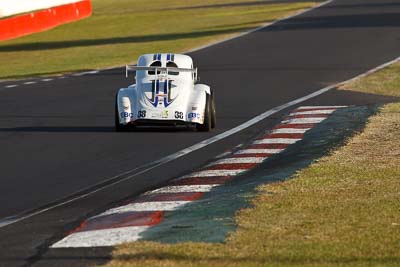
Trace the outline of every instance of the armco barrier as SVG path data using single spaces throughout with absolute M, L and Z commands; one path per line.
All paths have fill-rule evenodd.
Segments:
M 92 11 L 91 0 L 83 0 L 75 3 L 67 4 L 25 14 L 3 19 L 0 20 L 0 41 L 8 40 L 33 33 L 47 30 L 62 24 L 82 19 L 91 15 Z

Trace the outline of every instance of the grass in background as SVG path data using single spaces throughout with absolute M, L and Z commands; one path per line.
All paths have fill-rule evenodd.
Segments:
M 397 62 L 372 75 L 370 75 L 362 79 L 358 79 L 352 82 L 346 84 L 341 87 L 341 89 L 346 90 L 350 90 L 365 93 L 390 96 L 400 97 L 400 63 Z
M 189 1 L 175 0 L 166 1 L 162 0 L 92 0 L 93 6 L 93 14 L 90 18 L 64 25 L 48 31 L 0 43 L 0 57 L 2 62 L 8 64 L 0 64 L 0 79 L 52 74 L 122 65 L 135 62 L 138 56 L 145 53 L 162 52 L 183 52 L 239 33 L 284 16 L 314 5 L 312 2 L 275 3 L 266 1 L 259 2 L 252 0 L 193 0 Z
M 263 185 L 258 188 L 259 194 L 253 201 L 253 208 L 241 210 L 236 217 L 239 228 L 227 239 L 225 244 L 196 243 L 164 244 L 149 242 L 139 242 L 121 245 L 113 253 L 113 259 L 107 266 L 111 267 L 120 266 L 400 266 L 400 102 L 383 106 L 377 115 L 371 117 L 364 131 L 349 140 L 346 145 L 296 174 L 294 178 L 288 181 Z M 383 94 L 393 96 L 400 96 L 400 63 L 391 66 L 377 73 L 345 85 L 342 89 Z

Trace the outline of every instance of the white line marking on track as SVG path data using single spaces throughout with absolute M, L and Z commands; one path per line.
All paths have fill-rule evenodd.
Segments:
M 337 110 L 335 109 L 330 109 L 326 110 L 315 110 L 299 112 L 290 113 L 289 116 L 304 115 L 321 115 L 330 114 Z
M 281 152 L 285 149 L 244 149 L 236 152 L 235 154 L 276 154 Z
M 262 139 L 256 140 L 252 143 L 255 144 L 292 144 L 296 143 L 296 142 L 301 140 L 302 139 L 294 138 L 265 138 L 267 139 Z
M 18 85 L 16 84 L 11 84 L 13 85 L 8 85 L 4 87 L 6 88 L 11 88 L 18 87 Z
M 41 81 L 46 82 L 52 81 L 55 79 L 49 78 L 44 78 L 46 79 L 41 79 Z
M 100 70 L 91 70 L 93 71 L 89 71 L 85 74 L 96 74 L 100 72 Z
M 170 211 L 175 210 L 180 207 L 189 203 L 193 201 L 155 201 L 153 202 L 142 202 L 132 203 L 114 208 L 108 210 L 102 213 L 90 218 L 98 218 L 107 215 L 123 213 L 128 212 L 132 212 L 155 211 Z
M 168 186 L 164 187 L 145 193 L 147 195 L 163 193 L 177 193 L 196 192 L 207 192 L 211 191 L 214 187 L 220 186 L 220 184 L 207 184 L 203 185 L 201 184 L 199 185 L 192 185 L 172 186 Z M 188 177 L 181 177 L 179 178 L 174 180 L 174 181 L 178 181 Z
M 29 82 L 25 82 L 22 84 L 27 85 L 34 84 L 37 82 L 35 81 L 27 81 Z
M 147 230 L 150 226 L 132 226 L 130 227 L 125 227 L 106 229 L 89 231 L 81 232 L 77 232 L 69 235 L 60 241 L 52 245 L 51 248 L 62 248 L 85 247 L 93 247 L 108 246 L 112 246 L 120 244 L 127 242 L 132 242 L 136 241 L 141 238 L 141 234 Z
M 74 76 L 81 76 L 93 74 L 96 74 L 100 72 L 100 70 L 91 70 L 93 71 L 89 71 L 77 73 L 71 74 Z
M 59 203 L 33 212 L 25 211 L 19 214 L 0 219 L 0 228 L 32 217 L 65 205 L 72 202 L 85 198 L 98 192 L 116 185 L 131 179 L 136 176 L 147 172 L 162 165 L 182 157 L 197 150 L 228 137 L 253 125 L 278 112 L 323 94 L 331 90 L 348 82 L 358 79 L 367 75 L 378 71 L 400 60 L 400 56 L 392 60 L 374 68 L 366 72 L 360 74 L 350 79 L 327 86 L 312 93 L 273 108 L 264 112 L 242 124 L 231 129 L 184 149 L 148 164 L 142 166 L 143 170 L 138 171 L 139 167 L 106 179 L 102 182 L 109 182 L 106 186 L 93 185 L 97 188 L 87 193 L 81 193 L 94 187 L 92 186 L 85 188 L 78 192 L 72 193 L 79 196 L 67 198 L 68 200 Z M 333 0 L 330 0 L 315 7 L 316 8 L 329 3 Z M 130 175 L 121 179 L 111 182 L 112 181 L 126 175 Z M 311 8 L 305 12 L 312 10 Z
M 326 119 L 327 118 L 294 118 L 296 119 L 291 119 L 285 120 L 280 123 L 284 124 L 302 124 L 315 123 L 319 123 Z
M 279 129 L 275 129 L 270 133 L 274 134 L 281 133 L 287 134 L 298 133 L 304 133 L 310 129 L 312 128 L 280 128 Z

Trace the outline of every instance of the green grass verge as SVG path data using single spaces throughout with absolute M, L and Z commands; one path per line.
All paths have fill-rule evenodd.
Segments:
M 346 90 L 350 90 L 365 93 L 390 96 L 400 97 L 400 63 L 395 63 L 380 71 L 368 76 L 343 85 L 340 89 Z
M 376 115 L 370 118 L 363 132 L 353 137 L 342 147 L 297 173 L 291 180 L 260 186 L 252 208 L 241 210 L 237 215 L 238 230 L 230 235 L 225 244 L 197 243 L 163 244 L 152 242 L 139 242 L 118 246 L 113 253 L 113 260 L 106 266 L 273 266 L 400 266 L 400 103 L 386 104 Z M 377 93 L 394 96 L 400 96 L 400 64 L 396 64 L 384 70 L 346 85 L 341 89 Z
M 301 1 L 286 3 L 276 4 L 265 1 L 257 3 L 253 0 L 193 0 L 189 1 L 171 0 L 167 3 L 163 0 L 138 0 L 134 1 L 126 0 L 93 0 L 93 14 L 90 18 L 64 25 L 48 31 L 0 43 L 0 58 L 4 64 L 0 64 L 0 79 L 4 79 L 61 73 L 122 65 L 135 62 L 138 56 L 145 53 L 162 52 L 182 52 L 237 34 L 278 18 L 311 6 L 316 3 Z

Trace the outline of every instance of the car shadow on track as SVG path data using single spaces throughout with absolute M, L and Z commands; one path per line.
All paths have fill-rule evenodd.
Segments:
M 95 132 L 102 133 L 115 133 L 115 128 L 111 126 L 92 126 L 94 127 L 88 126 L 83 127 L 81 126 L 33 126 L 31 127 L 20 127 L 4 128 L 0 128 L 0 132 L 39 132 L 60 133 L 64 133 L 68 132 L 75 133 L 73 132 L 80 133 L 86 133 L 84 132 L 91 133 Z M 121 134 L 127 133 L 142 132 L 191 132 L 196 130 L 190 127 L 142 127 L 144 128 L 129 129 L 125 132 L 121 132 Z

